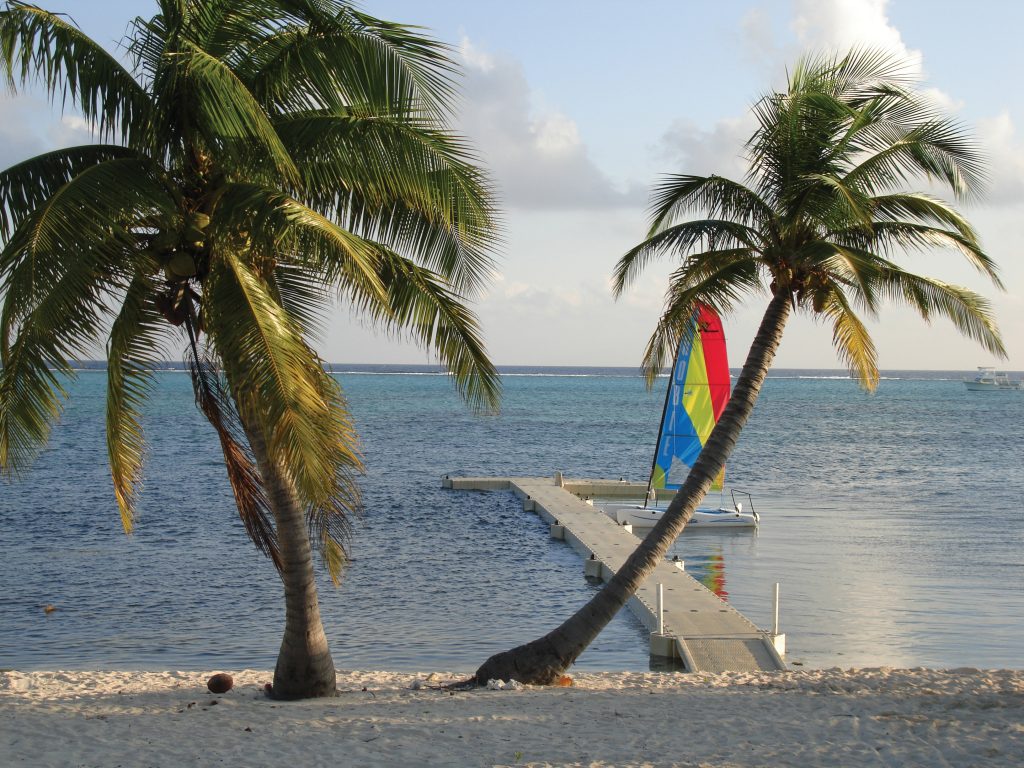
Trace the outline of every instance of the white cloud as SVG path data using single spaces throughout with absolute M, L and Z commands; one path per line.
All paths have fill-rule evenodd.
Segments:
M 742 181 L 747 169 L 744 146 L 756 127 L 756 121 L 750 111 L 740 117 L 720 119 L 710 130 L 706 130 L 687 120 L 675 120 L 660 140 L 657 150 L 671 165 L 672 172 L 700 175 L 715 174 Z
M 771 16 L 764 8 L 752 8 L 740 19 L 740 31 L 744 41 L 743 54 L 748 59 L 759 69 L 764 68 L 767 63 L 773 65 L 782 58 L 780 54 L 773 30 Z
M 896 54 L 908 62 L 913 73 L 920 76 L 922 72 L 922 56 L 920 51 L 909 49 L 903 41 L 900 32 L 890 23 L 886 12 L 887 0 L 796 0 L 794 18 L 791 26 L 801 46 L 806 49 L 817 50 L 829 49 L 843 52 L 853 47 L 865 47 L 880 48 Z
M 78 115 L 63 115 L 60 119 L 48 132 L 50 142 L 56 147 L 62 147 L 77 146 L 96 142 L 98 138 L 90 131 L 89 124 L 84 118 Z
M 952 114 L 961 111 L 966 104 L 963 100 L 956 99 L 937 88 L 931 87 L 929 88 L 924 88 L 920 90 L 921 95 L 932 102 L 936 108 L 947 114 Z
M 468 68 L 487 73 L 493 70 L 495 66 L 495 61 L 493 57 L 473 44 L 468 38 L 464 36 L 461 41 L 460 48 L 460 54 L 464 62 Z
M 999 204 L 1012 204 L 1024 201 L 1024 143 L 1018 135 L 1014 124 L 1008 113 L 1004 112 L 994 117 L 978 121 L 978 132 L 982 145 L 989 156 L 990 172 L 990 182 L 986 201 Z
M 34 156 L 57 148 L 87 144 L 95 141 L 84 118 L 73 114 L 61 115 L 41 98 L 31 95 L 0 96 L 0 169 L 19 163 Z
M 472 139 L 480 156 L 485 159 L 498 185 L 503 202 L 507 207 L 525 209 L 601 209 L 643 205 L 645 193 L 638 189 L 620 190 L 591 160 L 576 123 L 570 116 L 551 110 L 537 115 L 531 89 L 517 61 L 481 51 L 465 38 L 460 47 L 464 63 L 463 96 L 459 118 L 459 129 Z

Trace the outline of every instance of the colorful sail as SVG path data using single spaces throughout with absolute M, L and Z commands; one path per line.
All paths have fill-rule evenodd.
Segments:
M 730 381 L 725 338 L 720 317 L 712 308 L 701 304 L 694 314 L 691 333 L 683 334 L 671 375 L 651 479 L 651 487 L 655 489 L 679 489 L 708 439 L 730 396 Z M 724 481 L 724 470 L 711 487 L 719 491 Z

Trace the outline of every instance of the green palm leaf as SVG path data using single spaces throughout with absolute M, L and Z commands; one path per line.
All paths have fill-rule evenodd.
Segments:
M 0 172 L 0 240 L 7 241 L 14 230 L 30 212 L 40 207 L 62 187 L 87 168 L 108 160 L 130 157 L 133 153 L 129 150 L 115 145 L 88 145 L 57 150 L 37 156 L 12 166 Z
M 298 328 L 268 292 L 266 283 L 232 252 L 221 252 L 209 276 L 203 300 L 203 310 L 211 341 L 224 365 L 231 390 L 245 418 L 257 420 L 266 438 L 271 455 L 278 457 L 288 469 L 305 503 L 316 506 L 336 492 L 336 466 L 359 467 L 358 456 L 342 442 L 354 435 L 350 426 L 338 432 L 338 422 L 342 419 L 323 398 L 322 368 L 319 361 L 304 342 Z
M 192 44 L 185 41 L 183 50 L 174 54 L 178 66 L 179 88 L 193 96 L 198 128 L 206 144 L 212 149 L 226 152 L 238 162 L 251 165 L 253 158 L 265 157 L 273 169 L 291 183 L 298 183 L 298 172 L 292 159 L 283 145 L 265 111 L 245 85 L 225 63 Z M 254 154 L 252 144 L 258 148 Z
M 277 123 L 278 131 L 303 174 L 303 198 L 318 209 L 331 211 L 351 228 L 403 252 L 418 254 L 423 264 L 446 276 L 458 290 L 477 291 L 493 266 L 489 253 L 496 217 L 489 185 L 479 170 L 471 165 L 468 149 L 460 137 L 432 129 L 430 124 L 364 110 L 349 109 L 341 113 L 324 112 L 294 115 Z
M 475 409 L 497 410 L 501 392 L 500 379 L 485 350 L 477 319 L 448 288 L 446 282 L 434 273 L 394 254 L 390 254 L 382 270 L 382 277 L 388 290 L 391 315 L 388 323 L 396 329 L 408 329 L 421 344 L 435 351 L 453 379 L 458 390 Z
M 166 326 L 151 301 L 154 286 L 148 275 L 139 274 L 127 288 L 120 311 L 112 324 L 107 349 L 107 389 L 106 428 L 108 453 L 115 494 L 125 531 L 131 533 L 134 521 L 137 492 L 141 482 L 145 450 L 145 437 L 142 422 L 142 410 L 153 390 L 153 369 L 156 363 L 165 358 L 163 342 Z
M 626 253 L 617 263 L 613 276 L 613 292 L 616 297 L 622 294 L 653 258 L 670 252 L 686 254 L 697 248 L 733 250 L 746 248 L 749 253 L 755 253 L 764 243 L 762 233 L 755 228 L 726 220 L 701 219 L 673 225 L 655 234 Z
M 0 473 L 18 473 L 45 441 L 64 401 L 70 359 L 94 348 L 109 327 L 107 433 L 113 485 L 126 531 L 133 523 L 144 460 L 143 408 L 152 391 L 151 365 L 168 338 L 188 338 L 197 404 L 218 436 L 241 521 L 253 542 L 278 565 L 289 611 L 273 691 L 284 698 L 333 693 L 334 669 L 319 620 L 310 544 L 317 549 L 336 583 L 345 563 L 350 521 L 360 508 L 358 439 L 342 393 L 310 345 L 323 335 L 326 314 L 336 297 L 369 321 L 433 348 L 473 407 L 496 407 L 500 382 L 485 352 L 477 319 L 465 305 L 490 277 L 497 216 L 490 184 L 476 167 L 470 146 L 445 125 L 452 93 L 450 50 L 410 27 L 381 21 L 336 0 L 158 0 L 159 14 L 133 21 L 126 44 L 133 74 L 62 17 L 13 0 L 0 13 L 0 74 L 13 89 L 38 80 L 52 99 L 78 108 L 98 138 L 121 142 L 53 151 L 0 173 Z
M 883 51 L 856 49 L 844 56 L 814 55 L 803 58 L 790 73 L 787 90 L 766 95 L 752 107 L 758 126 L 746 145 L 750 167 L 745 186 L 714 176 L 670 175 L 654 187 L 649 236 L 619 259 L 613 275 L 613 291 L 620 296 L 654 257 L 673 254 L 681 263 L 670 279 L 664 310 L 643 354 L 643 366 L 649 377 L 656 375 L 671 354 L 697 301 L 728 310 L 741 296 L 753 292 L 760 281 L 773 295 L 788 294 L 794 306 L 831 322 L 836 351 L 870 389 L 877 383 L 877 354 L 865 327 L 852 308 L 857 306 L 875 317 L 883 298 L 912 306 L 926 321 L 938 313 L 950 319 L 958 330 L 998 355 L 1004 352 L 991 307 L 985 299 L 965 289 L 904 271 L 895 262 L 908 252 L 953 249 L 1001 288 L 997 267 L 967 220 L 949 204 L 933 195 L 901 189 L 910 180 L 932 180 L 943 184 L 961 199 L 977 195 L 985 182 L 985 167 L 975 140 L 914 90 L 915 81 L 905 62 Z

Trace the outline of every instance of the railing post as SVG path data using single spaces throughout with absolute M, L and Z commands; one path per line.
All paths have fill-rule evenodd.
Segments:
M 658 582 L 657 591 L 657 615 L 658 635 L 664 635 L 664 623 L 663 619 L 664 607 L 663 584 Z
M 775 583 L 774 588 L 773 611 L 774 616 L 773 627 L 773 635 L 779 635 L 779 607 L 780 585 L 779 583 Z

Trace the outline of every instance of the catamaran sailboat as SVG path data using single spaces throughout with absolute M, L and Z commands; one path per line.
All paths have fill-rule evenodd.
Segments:
M 668 502 L 658 503 L 657 495 L 660 490 L 679 490 L 707 441 L 730 396 L 731 386 L 725 337 L 720 317 L 711 307 L 700 305 L 693 316 L 693 333 L 684 334 L 677 351 L 666 396 L 656 449 L 649 480 L 647 498 L 644 504 L 606 504 L 602 507 L 620 522 L 642 528 L 654 526 L 660 519 Z M 698 508 L 688 524 L 687 529 L 756 528 L 760 519 L 747 492 L 731 491 L 732 506 L 721 505 L 717 508 Z M 710 489 L 721 492 L 724 503 L 724 469 Z M 745 497 L 749 506 L 746 511 L 737 496 Z

